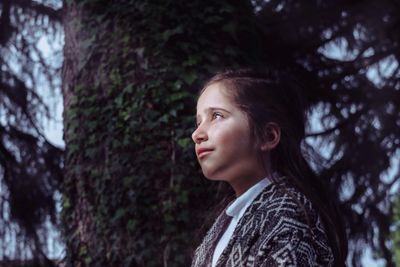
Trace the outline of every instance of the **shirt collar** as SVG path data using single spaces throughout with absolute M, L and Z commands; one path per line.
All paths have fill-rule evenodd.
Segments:
M 268 177 L 265 177 L 265 178 L 259 181 L 240 196 L 234 200 L 232 204 L 226 209 L 226 214 L 235 218 L 239 218 L 242 216 L 246 209 L 251 203 L 265 187 L 271 183 Z

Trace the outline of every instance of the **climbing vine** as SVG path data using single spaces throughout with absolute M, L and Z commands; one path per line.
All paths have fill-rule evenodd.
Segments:
M 97 0 L 71 1 L 66 2 L 66 11 L 76 15 L 65 22 L 73 32 L 66 35 L 66 43 L 76 41 L 78 49 L 72 57 L 66 56 L 64 68 L 74 73 L 73 79 L 68 80 L 70 90 L 65 113 L 66 167 L 65 189 L 63 203 L 64 236 L 67 242 L 67 259 L 69 266 L 188 266 L 195 245 L 194 234 L 217 199 L 217 189 L 215 184 L 205 181 L 196 162 L 191 136 L 194 124 L 196 92 L 210 74 L 225 67 L 251 63 L 255 60 L 243 45 L 249 46 L 241 36 L 241 32 L 251 33 L 251 29 L 245 29 L 243 20 L 250 18 L 251 10 L 246 0 L 234 5 L 228 1 L 122 1 L 114 2 Z

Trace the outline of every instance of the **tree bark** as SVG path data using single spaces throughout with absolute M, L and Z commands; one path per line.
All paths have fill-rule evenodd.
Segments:
M 185 1 L 181 3 L 164 1 L 123 1 L 118 4 L 100 1 L 67 1 L 64 14 L 65 30 L 65 41 L 63 74 L 64 118 L 66 150 L 63 216 L 67 246 L 67 258 L 69 266 L 189 266 L 190 255 L 197 244 L 193 239 L 193 231 L 202 224 L 210 206 L 216 203 L 217 188 L 204 183 L 197 166 L 190 137 L 193 127 L 196 91 L 211 73 L 222 68 L 253 64 L 261 60 L 258 42 L 249 43 L 249 38 L 256 41 L 257 33 L 252 22 L 252 11 L 249 1 Z

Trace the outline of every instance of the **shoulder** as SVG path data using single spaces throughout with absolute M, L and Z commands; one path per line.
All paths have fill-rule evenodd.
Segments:
M 244 217 L 262 217 L 263 221 L 267 218 L 270 220 L 276 218 L 284 218 L 286 217 L 295 218 L 299 220 L 306 219 L 311 216 L 315 219 L 318 215 L 317 211 L 313 206 L 310 200 L 294 186 L 285 181 L 282 181 L 278 183 L 272 183 L 265 188 L 254 200 L 245 213 Z
M 286 214 L 297 215 L 304 215 L 315 213 L 316 211 L 311 202 L 304 194 L 295 187 L 285 182 L 282 182 L 278 184 L 273 184 L 265 189 L 259 196 L 259 200 L 262 204 L 260 206 L 261 211 L 266 211 L 271 216 L 282 215 Z
M 318 211 L 307 197 L 303 193 L 293 186 L 286 183 L 282 184 L 273 184 L 261 193 L 257 200 L 260 203 L 258 209 L 253 214 L 254 216 L 263 218 L 261 221 L 263 222 L 260 228 L 260 234 L 266 234 L 272 237 L 287 232 L 296 233 L 313 238 L 320 234 L 326 239 L 325 231 Z
M 322 265 L 320 266 L 329 266 L 333 259 L 332 252 L 328 244 L 327 237 L 318 212 L 313 206 L 311 202 L 306 196 L 293 186 L 286 183 L 269 185 L 257 198 L 254 204 L 259 205 L 252 212 L 252 217 L 256 219 L 259 223 L 258 230 L 258 238 L 252 249 L 252 254 L 260 266 L 264 266 L 265 262 L 269 264 L 286 262 L 287 261 L 304 262 L 299 266 L 306 266 L 310 264 L 314 266 Z

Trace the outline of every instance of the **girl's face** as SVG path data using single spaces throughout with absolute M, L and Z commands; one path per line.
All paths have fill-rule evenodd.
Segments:
M 225 181 L 230 183 L 238 196 L 258 181 L 267 175 L 259 156 L 260 150 L 256 145 L 252 137 L 247 116 L 243 111 L 238 108 L 232 100 L 227 91 L 222 83 L 218 82 L 210 85 L 205 89 L 199 98 L 197 104 L 197 129 L 192 133 L 192 138 L 195 143 L 196 154 L 204 175 L 209 179 Z

